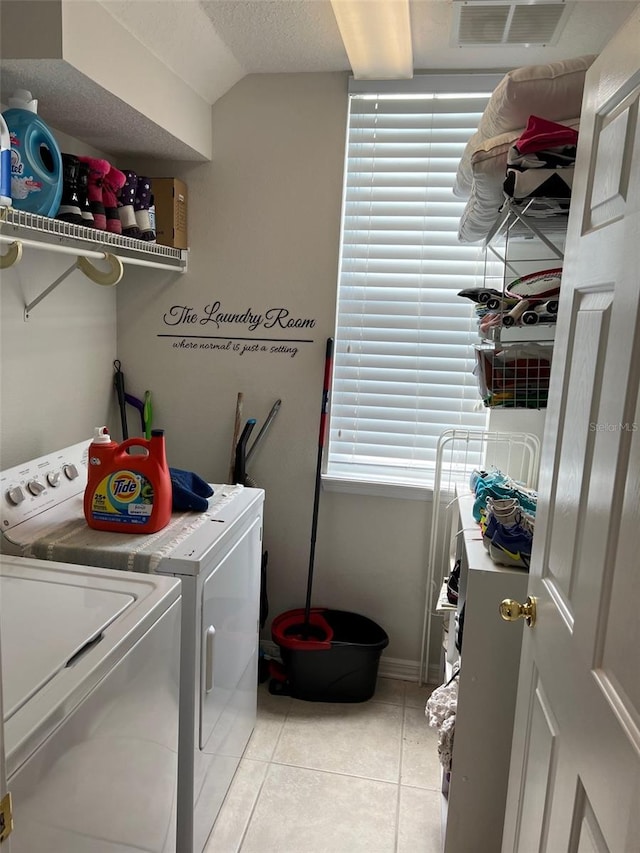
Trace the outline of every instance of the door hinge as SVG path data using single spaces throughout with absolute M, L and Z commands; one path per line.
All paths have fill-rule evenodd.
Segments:
M 13 830 L 13 823 L 12 806 L 11 793 L 7 792 L 0 802 L 0 844 L 6 840 Z

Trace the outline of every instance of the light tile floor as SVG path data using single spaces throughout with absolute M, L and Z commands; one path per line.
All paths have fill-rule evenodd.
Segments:
M 312 703 L 269 694 L 266 683 L 258 689 L 258 721 L 209 840 L 205 853 L 441 853 L 441 814 L 440 769 L 437 753 L 437 732 L 428 727 L 424 711 L 430 688 L 398 680 L 379 678 L 375 696 L 369 702 L 350 704 Z

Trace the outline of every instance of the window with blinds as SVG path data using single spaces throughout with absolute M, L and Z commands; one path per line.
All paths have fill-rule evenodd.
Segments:
M 479 342 L 472 302 L 456 295 L 461 289 L 482 286 L 484 264 L 481 247 L 458 242 L 458 223 L 466 202 L 453 196 L 454 177 L 466 143 L 474 131 L 499 76 L 481 75 L 424 76 L 410 81 L 379 84 L 373 93 L 362 80 L 351 85 L 343 209 L 342 233 L 327 469 L 327 476 L 341 479 L 432 486 L 437 442 L 442 431 L 454 427 L 486 429 L 489 414 L 480 401 L 473 370 L 475 362 L 473 344 Z

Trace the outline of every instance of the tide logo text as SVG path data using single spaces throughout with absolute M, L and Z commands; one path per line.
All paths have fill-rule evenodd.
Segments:
M 122 471 L 114 475 L 111 479 L 109 489 L 112 496 L 117 501 L 127 503 L 135 499 L 140 494 L 140 484 L 138 479 L 132 472 Z

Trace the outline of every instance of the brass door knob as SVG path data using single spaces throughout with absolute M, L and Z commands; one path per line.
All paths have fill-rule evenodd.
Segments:
M 504 599 L 499 606 L 500 617 L 504 620 L 510 622 L 516 621 L 520 618 L 524 618 L 528 627 L 534 627 L 536 620 L 536 599 L 529 595 L 524 605 L 512 599 Z

